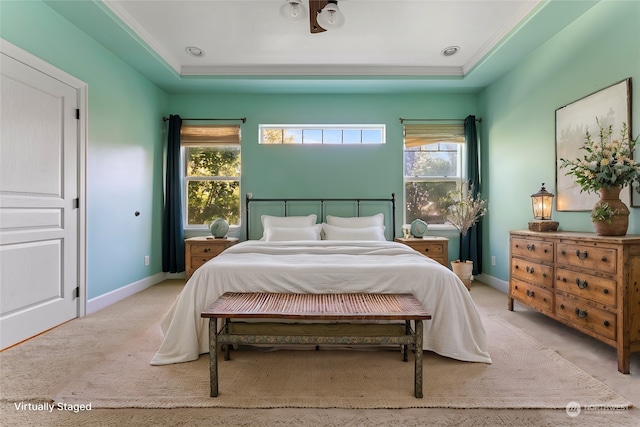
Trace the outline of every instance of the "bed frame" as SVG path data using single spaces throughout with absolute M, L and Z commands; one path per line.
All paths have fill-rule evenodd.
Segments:
M 255 198 L 252 193 L 246 193 L 245 214 L 246 221 L 245 224 L 246 239 L 250 240 L 250 227 L 251 217 L 250 204 L 258 202 L 280 203 L 284 212 L 284 216 L 289 216 L 289 208 L 297 203 L 319 203 L 319 213 L 318 217 L 321 222 L 325 221 L 326 215 L 331 215 L 326 204 L 332 202 L 347 203 L 352 202 L 356 212 L 356 216 L 361 217 L 361 204 L 372 202 L 385 202 L 389 203 L 391 210 L 391 221 L 390 240 L 395 239 L 396 225 L 396 204 L 395 193 L 392 193 L 390 198 Z M 385 214 L 385 224 L 389 218 Z M 309 212 L 309 214 L 318 213 L 318 211 L 313 212 Z M 387 230 L 385 230 L 385 236 L 387 236 Z

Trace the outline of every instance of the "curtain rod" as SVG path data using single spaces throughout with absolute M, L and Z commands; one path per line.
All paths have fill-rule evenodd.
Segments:
M 406 121 L 463 121 L 466 119 L 445 119 L 447 118 L 441 119 L 415 119 L 403 118 L 399 118 L 400 123 L 404 123 Z M 482 118 L 478 118 L 477 117 L 476 122 L 482 122 Z
M 246 117 L 242 118 L 191 118 L 182 118 L 182 120 L 201 121 L 199 120 L 208 121 L 241 121 L 246 124 Z M 169 119 L 170 118 L 164 117 L 163 116 L 163 121 L 168 121 Z

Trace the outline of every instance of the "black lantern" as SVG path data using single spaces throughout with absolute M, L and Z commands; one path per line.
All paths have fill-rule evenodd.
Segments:
M 534 221 L 529 222 L 529 230 L 534 231 L 556 231 L 558 227 L 559 223 L 551 220 L 552 205 L 554 196 L 545 189 L 543 182 L 541 189 L 536 193 L 531 195 L 532 206 Z

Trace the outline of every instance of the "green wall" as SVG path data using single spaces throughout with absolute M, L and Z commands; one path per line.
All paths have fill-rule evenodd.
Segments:
M 162 162 L 166 127 L 160 118 L 170 113 L 188 117 L 248 117 L 242 126 L 243 154 L 242 193 L 250 192 L 261 197 L 295 196 L 378 197 L 395 192 L 398 197 L 398 229 L 402 221 L 402 126 L 397 118 L 463 118 L 471 113 L 484 119 L 479 127 L 482 144 L 483 196 L 489 199 L 489 211 L 484 221 L 485 239 L 484 273 L 501 280 L 508 280 L 508 230 L 525 228 L 531 216 L 529 195 L 538 190 L 542 181 L 555 193 L 555 109 L 627 77 L 634 78 L 633 99 L 638 100 L 640 91 L 640 1 L 602 1 L 481 93 L 438 92 L 412 95 L 279 94 L 265 95 L 167 94 L 40 1 L 4 1 L 0 2 L 0 36 L 89 84 L 89 107 L 87 165 L 87 207 L 88 295 L 91 299 L 161 272 Z M 387 144 L 383 146 L 344 147 L 330 146 L 258 146 L 259 124 L 380 123 L 387 125 Z M 588 213 L 553 212 L 563 229 L 592 231 Z M 640 209 L 633 208 L 629 233 L 640 233 Z M 450 258 L 458 257 L 457 233 L 435 233 L 451 237 Z M 633 113 L 634 135 L 640 133 L 640 110 Z M 143 267 L 143 256 L 151 255 L 151 266 Z M 490 266 L 491 255 L 496 256 L 497 266 Z
M 527 229 L 527 222 L 532 219 L 530 195 L 538 191 L 543 181 L 550 192 L 555 193 L 555 113 L 556 109 L 628 77 L 632 77 L 633 101 L 640 99 L 640 1 L 602 1 L 537 50 L 515 68 L 485 89 L 478 99 L 483 120 L 482 129 L 483 162 L 491 167 L 483 169 L 484 190 L 489 199 L 489 211 L 485 223 L 484 249 L 485 257 L 483 272 L 506 281 L 509 276 L 509 230 Z M 553 212 L 553 218 L 559 221 L 561 230 L 594 231 L 588 212 Z M 629 233 L 640 234 L 640 208 L 631 208 Z M 640 108 L 632 112 L 633 135 L 640 133 Z M 496 267 L 490 265 L 490 255 L 496 256 Z
M 460 93 L 436 93 L 423 95 L 346 95 L 342 94 L 306 95 L 170 95 L 170 113 L 193 118 L 220 117 L 247 117 L 247 122 L 241 125 L 242 139 L 242 193 L 252 193 L 257 197 L 388 197 L 393 191 L 398 199 L 397 236 L 403 221 L 403 146 L 402 125 L 398 118 L 461 118 L 477 113 L 476 95 Z M 382 145 L 342 146 L 258 145 L 258 124 L 290 124 L 385 124 L 387 144 Z M 451 242 L 450 257 L 458 257 L 458 240 Z M 457 239 L 457 232 L 443 234 Z
M 88 84 L 88 114 L 87 169 L 87 296 L 91 299 L 161 272 L 162 163 L 164 136 L 161 118 L 168 104 L 168 95 L 40 1 L 4 1 L 0 2 L 0 37 L 63 70 Z M 144 255 L 150 255 L 150 266 L 144 267 Z M 134 214 L 135 210 L 141 213 L 137 218 Z

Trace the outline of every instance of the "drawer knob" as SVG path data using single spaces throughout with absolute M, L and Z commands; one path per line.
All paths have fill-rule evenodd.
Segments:
M 588 255 L 588 251 L 580 252 L 582 251 L 578 250 L 576 252 L 576 256 L 581 260 L 582 260 L 586 259 Z
M 582 281 L 578 278 L 576 278 L 576 283 L 579 289 L 585 289 L 588 285 L 587 279 Z
M 601 260 L 602 262 L 606 262 L 607 260 L 606 256 L 602 256 Z
M 609 290 L 608 289 L 604 289 L 603 292 L 605 294 L 609 294 Z
M 564 304 L 560 304 L 560 308 L 563 309 L 565 308 Z
M 528 290 L 526 291 L 526 295 L 530 297 L 534 297 L 535 294 L 534 291 Z
M 533 244 L 527 244 L 527 250 L 530 251 L 534 251 L 535 249 L 535 245 Z
M 578 307 L 577 309 L 576 307 L 575 312 L 578 318 L 585 318 L 587 315 L 588 314 L 586 309 L 584 310 L 580 310 Z
M 604 326 L 608 327 L 610 324 L 608 320 L 606 320 L 603 322 Z
M 527 266 L 526 269 L 527 273 L 533 274 L 534 272 L 534 268 L 532 267 Z
M 429 252 L 429 248 L 424 248 L 425 253 L 426 252 Z
M 203 252 L 206 253 L 210 252 L 211 249 L 209 248 L 204 248 Z

